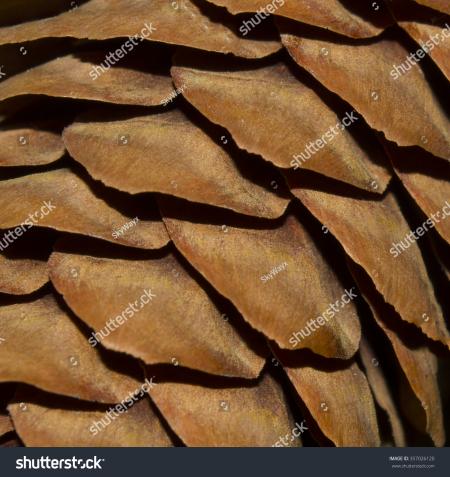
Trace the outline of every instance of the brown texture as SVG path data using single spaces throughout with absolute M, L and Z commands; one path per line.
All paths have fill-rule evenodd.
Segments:
M 124 374 L 116 372 L 107 367 L 98 351 L 92 348 L 78 326 L 57 303 L 51 294 L 35 301 L 0 307 L 0 318 L 2 337 L 5 341 L 0 346 L 0 382 L 14 381 L 30 384 L 46 391 L 82 399 L 107 403 L 119 402 L 129 394 L 139 388 L 140 382 Z
M 65 151 L 63 143 L 59 134 L 47 131 L 43 131 L 29 127 L 18 127 L 16 128 L 0 131 L 0 167 L 11 166 L 24 166 L 48 164 L 61 158 Z
M 290 433 L 295 424 L 287 407 L 282 389 L 270 375 L 264 374 L 256 385 L 244 387 L 223 387 L 217 388 L 181 383 L 160 383 L 149 393 L 171 427 L 188 447 L 270 447 L 276 443 L 280 437 Z M 292 445 L 296 447 L 302 444 L 297 438 Z
M 322 256 L 309 233 L 293 215 L 289 215 L 278 226 L 262 229 L 243 224 L 235 226 L 229 223 L 222 226 L 199 222 L 194 219 L 173 218 L 165 202 L 161 202 L 164 220 L 171 238 L 177 247 L 200 273 L 222 294 L 230 299 L 250 324 L 285 348 L 294 349 L 289 337 L 305 326 L 307 321 L 320 315 L 333 303 L 344 294 L 344 290 L 333 270 Z M 356 352 L 360 335 L 360 327 L 354 304 L 349 302 L 335 318 L 327 322 L 306 340 L 301 342 L 301 346 L 328 357 L 348 358 Z M 282 266 L 281 270 L 270 280 L 263 280 L 273 269 Z
M 418 150 L 409 151 L 390 145 L 387 149 L 392 161 L 396 173 L 412 197 L 430 220 L 434 219 L 436 230 L 450 245 L 450 166 L 444 161 L 434 162 L 432 157 L 428 154 L 422 151 Z
M 170 77 L 144 72 L 122 67 L 120 64 L 109 69 L 94 80 L 90 74 L 97 63 L 93 62 L 94 58 L 87 55 L 67 55 L 44 63 L 5 79 L 0 82 L 0 100 L 22 95 L 31 94 L 100 101 L 112 103 L 150 106 L 159 105 L 161 100 L 171 94 L 173 90 Z M 97 55 L 98 63 L 103 59 Z M 124 83 L 127 87 L 123 88 Z
M 450 15 L 450 5 L 448 4 L 448 0 L 414 0 L 418 3 L 423 5 L 434 9 L 445 13 L 449 15 Z
M 139 35 L 147 22 L 157 29 L 146 40 L 185 46 L 222 53 L 229 53 L 248 58 L 257 58 L 266 56 L 280 49 L 279 42 L 272 40 L 248 40 L 240 38 L 235 31 L 236 23 L 226 26 L 208 17 L 208 12 L 203 13 L 205 7 L 200 8 L 194 3 L 188 0 L 173 2 L 165 0 L 154 0 L 150 3 L 146 0 L 91 0 L 77 8 L 55 16 L 8 27 L 0 28 L 0 44 L 15 43 L 50 37 L 71 37 L 83 39 L 100 40 Z
M 450 337 L 421 253 L 416 242 L 396 257 L 389 250 L 410 232 L 410 227 L 403 216 L 398 203 L 393 193 L 387 193 L 382 199 L 372 200 L 345 196 L 301 187 L 297 184 L 292 191 L 303 203 L 331 232 L 339 241 L 349 256 L 364 268 L 373 281 L 377 289 L 396 310 L 404 320 L 417 326 L 430 338 L 440 341 L 450 348 Z M 424 321 L 424 315 L 429 315 L 430 320 Z
M 445 442 L 445 433 L 443 417 L 443 412 L 438 383 L 438 361 L 436 356 L 422 337 L 414 339 L 413 335 L 408 336 L 408 331 L 402 332 L 396 324 L 394 313 L 381 298 L 372 285 L 361 277 L 361 271 L 353 265 L 352 270 L 359 287 L 370 307 L 374 318 L 377 323 L 385 333 L 391 343 L 400 365 L 414 393 L 418 398 L 426 417 L 425 431 L 429 434 L 436 446 L 443 446 Z
M 283 43 L 296 62 L 307 70 L 330 90 L 338 94 L 358 111 L 372 128 L 383 132 L 387 138 L 401 146 L 417 145 L 439 157 L 450 159 L 450 150 L 449 121 L 444 110 L 425 77 L 421 64 L 396 79 L 390 73 L 395 65 L 400 65 L 405 61 L 410 52 L 395 40 L 385 39 L 361 45 L 342 44 L 335 41 L 320 40 L 286 34 L 282 35 Z
M 108 320 L 119 315 L 148 289 L 156 296 L 131 317 L 127 314 L 124 322 L 100 342 L 113 350 L 125 352 L 141 359 L 148 364 L 165 363 L 173 364 L 173 360 L 183 366 L 226 376 L 253 378 L 258 377 L 265 360 L 254 354 L 230 324 L 225 321 L 220 310 L 172 254 L 168 254 L 161 258 L 149 260 L 128 260 L 110 259 L 56 252 L 50 257 L 49 265 L 52 282 L 74 312 L 97 332 L 105 327 Z M 77 278 L 73 279 L 70 274 L 71 269 L 77 270 Z M 100 300 L 104 305 L 98 307 Z
M 0 4 L 0 17 L 2 24 L 13 24 L 24 20 L 24 18 L 31 19 L 42 16 L 47 16 L 58 14 L 62 10 L 67 7 L 67 0 L 53 0 L 49 2 L 48 1 L 32 0 L 3 0 Z
M 254 183 L 242 174 L 229 154 L 183 114 L 179 110 L 172 111 L 123 120 L 94 122 L 90 121 L 77 122 L 65 129 L 63 137 L 70 154 L 85 167 L 92 176 L 108 185 L 133 194 L 143 192 L 157 192 L 177 196 L 188 200 L 227 208 L 244 214 L 270 218 L 276 218 L 282 216 L 290 200 L 279 196 Z M 129 143 L 128 147 L 119 148 L 115 139 L 121 134 L 129 136 Z
M 405 447 L 406 443 L 405 434 L 398 409 L 394 400 L 393 394 L 384 375 L 379 362 L 366 338 L 361 339 L 359 354 L 365 369 L 365 373 L 375 399 L 381 408 L 385 411 L 388 416 L 392 431 L 393 440 L 396 447 Z
M 400 21 L 399 24 L 418 44 L 425 43 L 430 40 L 430 37 L 440 38 L 443 30 L 442 26 L 435 25 L 411 21 Z M 450 37 L 440 41 L 436 44 L 432 43 L 433 47 L 429 53 L 431 57 L 450 82 Z
M 7 415 L 0 414 L 0 437 L 1 437 L 10 432 L 14 430 L 10 417 Z
M 283 354 L 277 356 L 284 365 L 288 376 L 302 400 L 324 434 L 328 438 L 338 447 L 376 447 L 380 445 L 380 440 L 374 404 L 368 383 L 364 374 L 354 362 L 336 369 L 304 365 L 300 366 L 292 366 L 284 362 Z
M 440 268 L 444 274 L 450 284 L 450 245 L 437 237 L 433 236 L 430 239 L 431 248 L 439 264 Z
M 371 447 L 441 446 L 449 444 L 450 348 L 448 289 L 450 273 L 450 219 L 442 217 L 418 235 L 418 227 L 439 210 L 450 214 L 450 107 L 447 103 L 449 70 L 447 38 L 402 75 L 397 73 L 430 34 L 442 34 L 450 16 L 409 0 L 150 0 L 0 0 L 0 447 L 295 447 L 306 446 Z M 442 8 L 441 0 L 424 2 Z
M 167 244 L 169 239 L 163 224 L 160 220 L 143 220 L 135 227 L 127 233 L 120 236 L 115 240 L 112 235 L 114 229 L 119 228 L 124 224 L 130 222 L 131 218 L 126 216 L 109 206 L 104 200 L 97 198 L 89 187 L 79 176 L 67 169 L 60 169 L 52 171 L 28 175 L 0 182 L 0 228 L 7 228 L 15 227 L 25 222 L 30 214 L 39 212 L 45 201 L 50 202 L 56 208 L 39 220 L 37 226 L 48 227 L 58 230 L 91 236 L 133 247 L 148 249 L 160 248 Z
M 10 258 L 0 253 L 0 293 L 6 293 L 14 295 L 24 295 L 29 294 L 43 287 L 48 281 L 47 265 L 45 261 L 22 258 Z
M 283 4 L 277 0 L 270 2 L 266 0 L 208 0 L 215 4 L 226 7 L 233 14 L 258 11 L 263 7 L 266 13 L 271 13 L 267 6 L 272 5 L 275 9 L 274 14 L 286 17 L 304 23 L 328 29 L 340 34 L 355 38 L 364 38 L 378 35 L 391 21 L 377 9 L 357 5 L 364 12 L 364 16 L 359 15 L 360 12 L 354 12 L 346 8 L 340 0 L 329 0 L 325 2 L 320 0 L 284 0 Z
M 17 397 L 21 401 L 12 403 L 7 407 L 14 422 L 15 429 L 26 446 L 31 447 L 172 447 L 171 442 L 160 421 L 146 398 L 134 404 L 123 413 L 112 419 L 109 425 L 103 428 L 99 423 L 100 431 L 96 434 L 89 431 L 95 422 L 108 422 L 106 412 L 109 408 L 102 409 L 97 406 L 76 403 L 60 397 L 48 395 L 44 393 L 27 390 L 20 393 Z
M 227 128 L 238 146 L 252 153 L 258 154 L 278 167 L 287 168 L 293 167 L 293 156 L 304 152 L 308 144 L 322 137 L 342 119 L 324 102 L 316 92 L 298 80 L 284 64 L 278 64 L 253 70 L 235 70 L 215 71 L 183 66 L 172 67 L 172 75 L 177 86 L 185 85 L 184 96 L 210 120 Z M 329 142 L 302 164 L 302 168 L 309 169 L 366 190 L 381 192 L 385 189 L 390 175 L 381 167 L 372 162 L 369 153 L 362 148 L 346 128 L 337 132 L 333 139 L 324 139 Z M 269 110 L 271 114 L 260 114 L 263 109 Z

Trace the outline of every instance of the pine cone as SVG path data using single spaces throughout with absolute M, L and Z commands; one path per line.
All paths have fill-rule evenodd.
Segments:
M 248 0 L 74 0 L 46 1 L 4 0 L 0 8 L 0 432 L 1 446 L 135 447 L 184 446 L 214 447 L 359 446 L 444 446 L 449 419 L 449 330 L 450 148 L 448 93 L 450 74 L 450 10 L 446 1 Z

